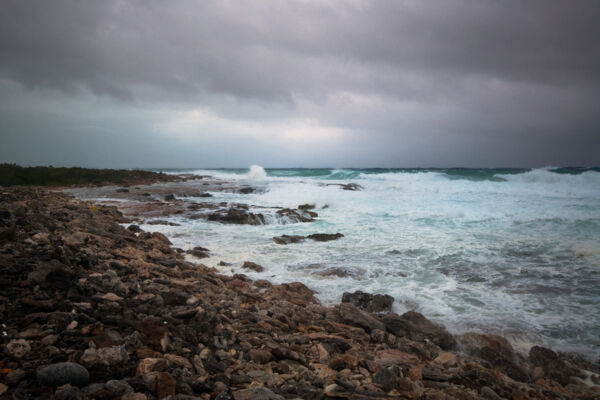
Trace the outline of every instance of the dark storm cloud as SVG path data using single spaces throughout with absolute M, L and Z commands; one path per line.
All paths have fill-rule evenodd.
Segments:
M 367 2 L 361 1 L 93 1 L 58 0 L 54 1 L 4 1 L 0 13 L 0 84 L 0 121 L 5 144 L 0 157 L 10 161 L 85 163 L 68 152 L 55 150 L 50 155 L 31 150 L 31 143 L 52 137 L 65 150 L 72 143 L 92 143 L 111 156 L 111 163 L 146 165 L 192 163 L 196 165 L 238 165 L 249 162 L 307 165 L 494 165 L 599 164 L 599 156 L 592 149 L 600 144 L 600 27 L 600 9 L 593 1 L 508 1 L 486 2 L 468 0 Z M 126 157 L 121 141 L 102 139 L 127 136 L 131 146 L 147 148 L 136 158 Z M 212 146 L 200 159 L 198 148 Z M 275 155 L 284 152 L 291 156 L 279 160 Z

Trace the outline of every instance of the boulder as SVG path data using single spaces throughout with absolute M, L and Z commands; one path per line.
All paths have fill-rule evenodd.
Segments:
M 575 369 L 569 366 L 562 360 L 559 357 L 554 351 L 540 346 L 534 346 L 530 349 L 529 356 L 530 361 L 534 366 L 538 366 L 542 368 L 546 376 L 554 380 L 564 386 L 570 383 L 570 377 L 578 373 Z
M 494 367 L 512 378 L 519 381 L 527 381 L 529 376 L 525 369 L 518 365 L 514 351 L 509 342 L 504 338 L 500 336 L 474 333 L 470 332 L 459 336 L 459 342 L 466 353 L 484 359 Z
M 90 378 L 90 376 L 86 368 L 77 363 L 69 362 L 62 362 L 60 363 L 52 364 L 39 369 L 36 374 L 38 382 L 41 386 L 51 386 L 55 387 L 67 384 L 80 387 L 86 386 Z
M 385 327 L 383 323 L 370 314 L 349 303 L 343 303 L 336 307 L 337 315 L 340 321 L 341 322 L 350 325 L 359 327 L 363 329 L 367 332 L 370 332 L 374 329 L 380 329 L 384 331 Z
M 429 340 L 445 350 L 449 350 L 455 347 L 456 341 L 452 335 L 448 333 L 444 326 L 433 323 L 426 318 L 421 313 L 410 311 L 400 316 L 394 313 L 385 314 L 381 318 L 386 330 L 394 335 L 416 341 L 422 341 Z
M 342 303 L 350 303 L 365 311 L 372 312 L 378 312 L 391 311 L 392 305 L 394 301 L 394 297 L 387 295 L 375 294 L 375 295 L 359 291 L 353 292 L 355 293 L 344 292 L 342 298 Z

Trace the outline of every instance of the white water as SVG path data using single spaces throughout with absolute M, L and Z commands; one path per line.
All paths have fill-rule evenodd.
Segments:
M 235 263 L 233 268 L 223 268 L 223 272 L 242 272 L 254 278 L 265 278 L 277 282 L 301 281 L 317 292 L 323 302 L 339 302 L 343 291 L 359 290 L 394 295 L 396 312 L 415 309 L 432 319 L 444 323 L 453 331 L 481 330 L 505 335 L 518 347 L 537 343 L 564 350 L 579 351 L 596 360 L 600 352 L 600 173 L 591 170 L 577 175 L 557 174 L 543 168 L 518 174 L 497 175 L 505 181 L 452 179 L 440 172 L 397 172 L 369 174 L 348 170 L 333 170 L 330 175 L 317 179 L 304 176 L 270 177 L 261 167 L 253 166 L 247 175 L 225 171 L 197 171 L 266 187 L 266 192 L 247 195 L 215 192 L 212 200 L 294 208 L 303 203 L 315 204 L 319 217 L 315 223 L 255 226 L 226 225 L 173 218 L 183 227 L 153 226 L 149 230 L 162 229 L 178 247 L 204 246 L 211 250 L 212 257 L 200 261 L 211 266 L 222 260 Z M 315 232 L 332 233 L 341 232 L 346 236 L 336 241 L 321 243 L 309 241 L 285 246 L 275 244 L 271 238 L 282 234 L 307 235 Z M 247 259 L 265 266 L 264 273 L 240 271 L 238 266 Z M 329 183 L 346 183 L 351 181 L 364 186 L 363 191 L 344 191 Z M 323 277 L 318 273 L 335 267 L 348 273 L 347 277 Z M 335 181 L 329 178 L 345 174 L 356 179 Z

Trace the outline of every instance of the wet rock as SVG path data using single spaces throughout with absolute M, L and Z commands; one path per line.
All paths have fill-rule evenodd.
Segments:
M 342 298 L 342 303 L 350 303 L 365 311 L 372 312 L 380 312 L 391 311 L 392 305 L 394 301 L 393 297 L 389 295 L 371 294 L 360 291 L 353 292 L 355 293 L 344 292 Z
M 363 328 L 366 332 L 370 332 L 374 329 L 385 330 L 385 325 L 370 314 L 361 310 L 355 306 L 349 303 L 343 303 L 336 307 L 336 308 L 340 321 L 346 324 Z
M 116 189 L 116 192 L 119 193 L 128 193 L 130 192 L 129 189 L 125 188 L 120 188 Z
M 297 235 L 281 235 L 283 236 L 279 236 L 273 237 L 273 241 L 278 244 L 285 245 L 293 243 L 298 243 L 303 241 L 307 238 L 306 237 Z
M 174 201 L 176 199 L 175 196 L 176 195 L 170 194 L 165 196 L 164 197 L 164 201 Z
M 187 250 L 186 253 L 192 255 L 197 258 L 206 258 L 210 256 L 209 251 L 208 249 L 198 246 L 190 250 Z
M 301 204 L 303 205 L 299 205 L 298 208 L 300 210 L 306 211 L 315 209 L 315 204 Z
M 283 224 L 291 223 L 299 223 L 312 222 L 318 215 L 317 213 L 312 211 L 306 210 L 296 210 L 287 208 L 281 209 L 276 212 L 277 217 Z
M 74 386 L 83 387 L 89 382 L 90 376 L 86 368 L 78 363 L 68 362 L 64 362 L 60 363 L 52 364 L 39 369 L 36 374 L 38 383 L 42 386 L 51 386 L 55 387 L 67 384 Z
M 245 261 L 242 266 L 243 269 L 247 269 L 252 270 L 258 272 L 263 272 L 265 268 L 260 265 L 253 262 L 247 261 Z
M 474 333 L 467 333 L 459 336 L 459 342 L 467 353 L 485 360 L 497 369 L 511 377 L 519 381 L 527 381 L 529 376 L 525 369 L 518 365 L 516 361 L 516 357 L 513 349 L 509 342 L 504 338 L 496 335 L 486 335 Z
M 344 235 L 340 233 L 331 234 L 323 233 L 316 233 L 314 234 L 308 235 L 307 238 L 313 240 L 321 242 L 330 241 L 338 239 L 342 237 L 344 237 Z
M 447 332 L 444 326 L 432 323 L 421 314 L 413 311 L 410 311 L 400 316 L 394 313 L 387 314 L 381 317 L 387 331 L 399 337 L 406 337 L 412 340 L 419 341 L 429 340 L 445 350 L 449 350 L 455 347 L 456 341 L 452 335 Z
M 239 193 L 245 194 L 249 194 L 254 192 L 255 190 L 254 188 L 250 187 L 243 187 L 239 189 Z
M 264 215 L 259 213 L 257 214 L 250 212 L 246 209 L 242 208 L 231 207 L 225 211 L 222 210 L 211 213 L 207 215 L 207 220 L 228 224 L 240 224 L 257 225 L 261 225 L 265 224 L 265 220 Z
M 529 356 L 530 362 L 534 365 L 542 368 L 546 376 L 547 376 L 564 386 L 569 384 L 571 375 L 575 375 L 576 371 L 562 360 L 559 357 L 554 351 L 540 346 L 534 346 L 530 349 Z

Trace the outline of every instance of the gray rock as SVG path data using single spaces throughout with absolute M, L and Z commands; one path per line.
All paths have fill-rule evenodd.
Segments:
M 126 394 L 134 392 L 133 388 L 124 380 L 109 380 L 105 385 L 105 389 L 107 390 L 116 396 L 122 396 Z
M 83 396 L 81 390 L 77 387 L 67 387 L 69 388 L 60 389 L 55 392 L 55 399 L 58 400 L 82 400 Z
M 66 384 L 81 387 L 87 385 L 90 377 L 87 369 L 78 363 L 68 362 L 59 363 L 53 364 L 43 367 L 37 371 L 37 379 L 39 384 L 43 386 L 60 386 Z

